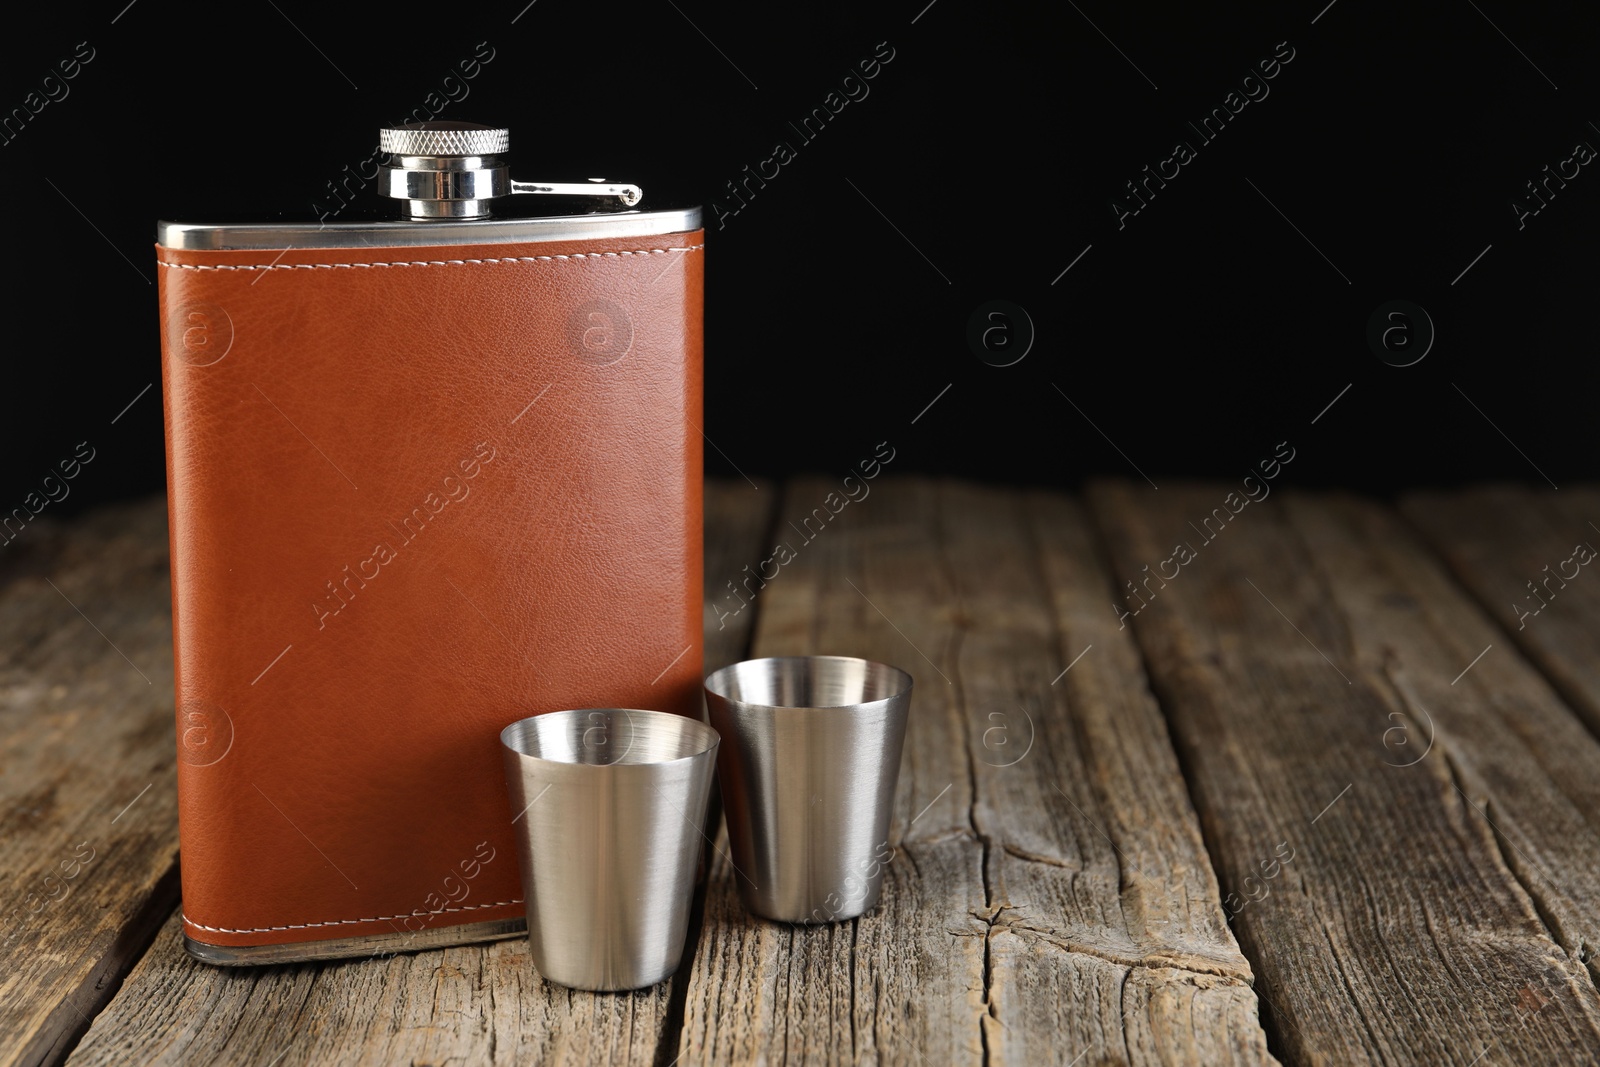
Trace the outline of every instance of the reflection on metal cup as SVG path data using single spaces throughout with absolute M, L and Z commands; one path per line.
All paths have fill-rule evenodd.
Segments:
M 501 743 L 526 902 L 530 954 L 539 972 L 550 981 L 578 990 L 614 991 L 644 988 L 670 977 L 681 962 L 718 743 L 717 733 L 702 723 L 670 713 L 608 708 L 559 711 L 520 720 L 502 730 Z
M 773 657 L 736 663 L 712 673 L 705 685 L 712 724 L 724 739 L 717 765 L 737 881 L 747 910 L 774 920 L 809 923 L 832 922 L 860 916 L 878 903 L 884 870 L 893 854 L 888 834 L 913 682 L 908 673 L 884 664 L 846 656 Z

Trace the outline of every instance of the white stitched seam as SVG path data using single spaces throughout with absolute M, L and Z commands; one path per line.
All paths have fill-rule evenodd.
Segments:
M 420 267 L 455 265 L 486 265 L 527 262 L 551 262 L 599 258 L 614 258 L 697 251 L 704 248 L 704 243 L 693 246 L 593 253 L 577 253 L 565 255 L 460 259 L 437 261 L 410 261 L 290 264 L 278 263 L 250 265 L 206 265 L 174 263 L 158 260 L 158 266 L 173 269 L 208 271 L 232 271 Z
M 417 912 L 363 919 L 351 919 L 255 928 L 226 928 L 202 924 L 183 916 L 183 920 L 186 924 L 208 931 L 235 934 L 292 930 L 387 921 L 417 917 Z M 507 906 L 525 903 L 523 899 L 519 898 L 515 900 L 445 908 L 440 911 L 429 911 L 422 914 L 433 915 Z

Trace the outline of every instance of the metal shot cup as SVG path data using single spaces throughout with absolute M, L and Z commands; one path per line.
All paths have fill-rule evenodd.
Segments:
M 824 923 L 859 917 L 878 903 L 884 870 L 893 854 L 888 833 L 913 681 L 909 674 L 892 666 L 856 658 L 811 655 L 742 661 L 712 673 L 705 684 L 711 722 L 723 738 L 717 766 L 737 881 L 745 907 L 756 915 L 787 922 Z
M 558 711 L 516 721 L 501 731 L 501 744 L 526 905 L 530 955 L 544 978 L 570 988 L 601 992 L 644 988 L 666 979 L 678 968 L 682 956 L 719 738 L 706 724 L 677 715 L 645 710 L 607 708 Z

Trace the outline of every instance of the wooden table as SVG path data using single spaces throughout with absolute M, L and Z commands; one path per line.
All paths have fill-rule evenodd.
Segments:
M 896 852 L 879 909 L 858 921 L 808 929 L 756 921 L 740 910 L 726 863 L 716 865 L 696 912 L 684 969 L 652 991 L 597 997 L 548 986 L 517 940 L 346 963 L 223 970 L 192 963 L 180 950 L 167 553 L 163 501 L 118 506 L 61 526 L 42 516 L 0 554 L 0 906 L 0 1058 L 9 1063 L 135 1064 L 840 1063 L 1065 1065 L 1215 1063 L 1553 1064 L 1600 1061 L 1600 743 L 1600 576 L 1575 560 L 1573 545 L 1600 539 L 1600 491 L 1500 488 L 1404 498 L 1396 508 L 1353 496 L 1278 492 L 1231 515 L 1228 485 L 1095 485 L 1084 498 L 883 476 L 806 542 L 797 525 L 840 486 L 829 480 L 708 486 L 707 667 L 752 654 L 851 653 L 910 669 L 917 685 L 896 806 Z M 743 611 L 726 592 L 782 540 L 796 555 Z

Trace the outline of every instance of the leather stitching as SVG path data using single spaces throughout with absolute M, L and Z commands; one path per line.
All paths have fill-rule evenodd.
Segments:
M 276 263 L 253 265 L 218 264 L 214 265 L 173 263 L 157 259 L 158 267 L 204 271 L 232 271 L 419 267 L 461 265 L 487 265 L 529 262 L 557 262 L 597 258 L 615 258 L 699 251 L 705 247 L 702 243 L 691 246 L 545 256 L 473 258 L 432 261 L 408 261 L 288 264 Z M 183 914 L 183 922 L 198 929 L 219 933 L 236 934 L 265 933 L 390 921 L 414 917 L 415 912 L 395 915 L 249 928 L 229 928 L 200 923 Z M 425 914 L 454 913 L 523 904 L 524 899 L 445 908 Z
M 576 253 L 567 255 L 457 259 L 438 261 L 409 261 L 288 264 L 274 263 L 253 265 L 239 264 L 225 264 L 211 265 L 174 263 L 157 259 L 158 267 L 203 271 L 235 271 L 418 267 L 457 265 L 485 265 L 527 262 L 550 262 L 602 258 L 614 258 L 697 251 L 705 248 L 703 243 L 692 246 L 619 251 L 595 253 Z
M 187 924 L 206 931 L 234 934 L 283 931 L 396 920 L 415 917 L 416 912 L 396 915 L 361 919 L 352 919 L 256 928 L 226 928 L 202 924 L 183 916 L 183 921 Z M 430 911 L 423 914 L 433 915 L 507 906 L 525 903 L 521 898 L 515 900 L 445 908 L 440 911 Z

